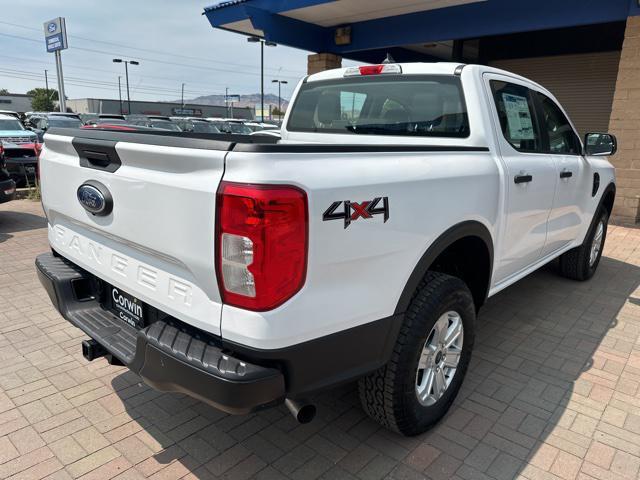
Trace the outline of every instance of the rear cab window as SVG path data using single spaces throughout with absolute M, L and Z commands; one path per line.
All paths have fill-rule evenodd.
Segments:
M 287 130 L 293 132 L 336 133 L 350 135 L 377 135 L 467 138 L 470 134 L 469 121 L 462 86 L 458 77 L 447 75 L 388 75 L 366 76 L 304 83 L 300 88 L 287 123 Z

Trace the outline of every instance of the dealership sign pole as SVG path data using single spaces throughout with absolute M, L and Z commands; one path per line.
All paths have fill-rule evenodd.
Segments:
M 61 112 L 66 112 L 66 100 L 64 88 L 64 83 L 61 56 L 61 50 L 68 48 L 65 18 L 59 17 L 44 23 L 44 29 L 47 52 L 55 54 L 58 85 L 59 105 Z

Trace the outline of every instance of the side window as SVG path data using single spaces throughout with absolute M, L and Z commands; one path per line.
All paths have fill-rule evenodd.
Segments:
M 518 85 L 495 80 L 490 82 L 503 134 L 507 141 L 517 150 L 521 152 L 531 152 L 538 153 L 542 152 L 541 138 L 535 116 L 535 110 L 531 93 L 528 88 Z
M 545 134 L 548 135 L 549 147 L 549 153 L 558 154 L 579 155 L 581 150 L 579 140 L 565 115 L 553 100 L 540 93 L 536 92 L 541 108 L 541 123 Z

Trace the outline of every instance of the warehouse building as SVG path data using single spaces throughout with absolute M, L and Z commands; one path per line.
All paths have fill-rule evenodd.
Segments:
M 4 110 L 13 111 L 20 113 L 24 113 L 32 110 L 32 105 L 31 103 L 33 98 L 31 95 L 21 94 L 10 94 L 4 95 L 0 95 L 0 110 Z
M 224 106 L 205 105 L 186 103 L 183 107 L 182 103 L 166 102 L 140 101 L 131 101 L 131 114 L 173 116 L 214 117 L 226 118 L 232 115 L 234 118 L 249 119 L 254 119 L 254 114 L 253 109 L 244 107 L 233 107 L 233 113 Z M 121 114 L 125 114 L 129 113 L 127 110 L 128 102 L 110 99 L 104 99 L 85 98 L 67 100 L 67 107 L 76 113 Z
M 610 131 L 618 136 L 620 151 L 611 159 L 617 168 L 618 192 L 613 221 L 626 224 L 637 224 L 640 220 L 640 0 L 426 0 L 419 2 L 411 0 L 291 0 L 232 0 L 219 2 L 204 10 L 211 26 L 318 53 L 309 55 L 307 68 L 310 73 L 341 66 L 343 58 L 378 64 L 389 52 L 396 61 L 450 61 L 486 64 L 524 75 L 548 88 L 566 108 L 580 133 Z

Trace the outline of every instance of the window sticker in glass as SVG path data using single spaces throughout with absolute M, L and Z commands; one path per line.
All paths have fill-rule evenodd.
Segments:
M 533 127 L 533 119 L 529 107 L 527 98 L 521 96 L 508 93 L 503 93 L 502 95 L 508 122 L 509 136 L 513 140 L 535 140 L 535 133 Z

